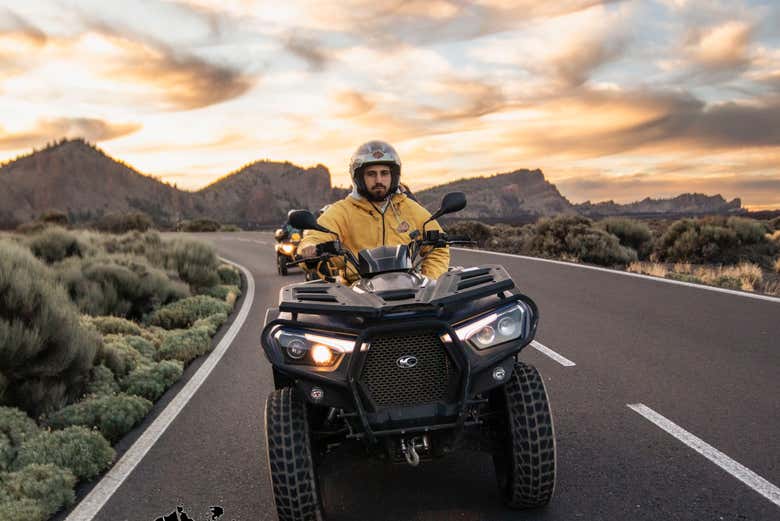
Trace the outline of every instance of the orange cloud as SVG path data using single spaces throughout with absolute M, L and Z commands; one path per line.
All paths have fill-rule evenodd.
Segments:
M 34 128 L 24 132 L 13 134 L 5 133 L 0 127 L 0 149 L 13 150 L 29 147 L 36 147 L 48 142 L 55 141 L 64 137 L 70 138 L 81 137 L 89 141 L 95 142 L 106 141 L 130 134 L 140 129 L 140 125 L 131 123 L 127 124 L 110 123 L 99 119 L 89 118 L 58 118 L 39 120 Z

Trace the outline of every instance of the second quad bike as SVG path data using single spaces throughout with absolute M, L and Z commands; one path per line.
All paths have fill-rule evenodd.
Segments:
M 301 239 L 301 232 L 293 232 L 285 235 L 284 230 L 280 229 L 275 232 L 275 238 L 277 242 L 274 246 L 276 254 L 277 273 L 282 276 L 286 276 L 290 267 L 295 266 L 293 262 L 297 257 L 297 249 Z
M 424 229 L 411 231 L 409 245 L 379 247 L 354 253 L 342 247 L 338 238 L 317 247 L 321 261 L 338 257 L 360 275 L 353 285 L 319 280 L 283 286 L 278 306 L 268 310 L 261 340 L 263 352 L 272 365 L 275 389 L 267 398 L 265 414 L 267 459 L 278 517 L 282 521 L 319 520 L 325 518 L 318 479 L 318 464 L 328 451 L 345 444 L 357 445 L 357 454 L 413 466 L 466 449 L 491 453 L 501 497 L 509 508 L 535 508 L 548 504 L 554 492 L 556 472 L 556 446 L 553 419 L 543 379 L 534 367 L 519 360 L 517 355 L 534 339 L 539 312 L 533 300 L 519 291 L 505 269 L 498 264 L 451 269 L 434 281 L 422 275 L 418 269 L 428 252 L 467 240 Z M 311 213 L 301 210 L 290 213 L 290 223 L 297 228 L 334 233 L 319 225 Z M 431 219 L 465 208 L 465 195 L 459 192 L 447 194 Z

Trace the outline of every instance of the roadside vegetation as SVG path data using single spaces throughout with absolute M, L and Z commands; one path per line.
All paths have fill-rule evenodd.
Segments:
M 652 223 L 626 218 L 609 218 L 597 221 L 578 216 L 559 216 L 523 226 L 487 225 L 474 221 L 455 222 L 446 228 L 449 233 L 468 236 L 484 249 L 602 266 L 671 279 L 780 296 L 780 218 L 764 221 L 738 217 L 709 217 Z
M 239 271 L 219 261 L 212 247 L 188 239 L 163 240 L 156 231 L 136 231 L 115 235 L 63 229 L 64 216 L 52 215 L 22 234 L 0 236 L 0 502 L 3 519 L 41 521 L 73 503 L 76 483 L 93 480 L 111 466 L 117 454 L 111 446 L 141 422 L 164 392 L 180 378 L 187 364 L 212 349 L 212 337 L 227 319 L 241 293 Z

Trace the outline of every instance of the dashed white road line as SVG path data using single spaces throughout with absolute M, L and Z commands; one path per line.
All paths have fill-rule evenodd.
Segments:
M 627 406 L 682 442 L 766 498 L 780 508 L 780 488 L 763 478 L 689 432 L 643 404 L 627 404 Z
M 547 356 L 557 362 L 563 366 L 568 367 L 577 365 L 572 361 L 563 356 L 535 340 L 533 340 L 530 345 L 534 348 Z
M 91 521 L 126 479 L 186 405 L 216 366 L 231 344 L 245 322 L 254 299 L 255 285 L 252 275 L 246 268 L 227 259 L 221 259 L 234 265 L 242 271 L 247 281 L 247 292 L 240 310 L 235 320 L 215 348 L 197 371 L 160 414 L 110 470 L 68 516 L 65 521 Z

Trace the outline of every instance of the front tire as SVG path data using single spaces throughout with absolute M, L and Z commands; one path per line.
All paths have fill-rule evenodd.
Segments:
M 266 442 L 269 471 L 274 494 L 274 498 L 279 521 L 322 521 L 324 517 L 316 470 L 312 455 L 309 424 L 307 415 L 306 404 L 294 388 L 287 387 L 275 390 L 266 400 Z
M 279 275 L 284 276 L 288 275 L 287 261 L 287 257 L 283 255 L 277 255 L 277 271 Z
M 542 377 L 534 367 L 517 361 L 510 381 L 493 393 L 492 400 L 499 410 L 503 410 L 506 419 L 499 423 L 499 447 L 494 451 L 493 458 L 500 491 L 504 503 L 511 508 L 518 509 L 538 508 L 548 504 L 554 492 L 556 473 L 556 446 L 553 419 Z

